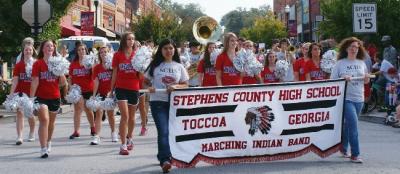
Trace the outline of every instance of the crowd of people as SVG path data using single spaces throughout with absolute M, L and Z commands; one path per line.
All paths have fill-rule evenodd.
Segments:
M 164 173 L 171 169 L 171 155 L 168 138 L 169 102 L 168 92 L 178 88 L 258 84 L 281 83 L 299 81 L 309 81 L 344 78 L 348 81 L 344 109 L 344 118 L 343 147 L 340 151 L 344 157 L 350 158 L 352 162 L 361 163 L 357 123 L 358 118 L 367 99 L 364 90 L 369 92 L 370 73 L 376 68 L 381 75 L 375 84 L 398 84 L 397 61 L 397 52 L 390 44 L 386 44 L 391 38 L 385 35 L 382 40 L 386 45 L 383 55 L 384 60 L 380 61 L 375 51 L 372 56 L 369 49 L 365 49 L 362 41 L 354 37 L 346 38 L 336 47 L 335 42 L 331 39 L 321 43 L 316 42 L 299 44 L 297 48 L 292 47 L 289 39 L 273 40 L 270 49 L 258 48 L 252 41 L 237 37 L 234 33 L 225 33 L 222 45 L 218 45 L 214 42 L 208 42 L 203 49 L 201 44 L 197 42 L 183 42 L 177 47 L 176 43 L 170 39 L 163 40 L 154 48 L 152 42 L 147 42 L 143 45 L 155 51 L 150 64 L 144 73 L 138 71 L 133 68 L 131 61 L 142 44 L 135 40 L 135 33 L 128 32 L 123 34 L 120 43 L 120 48 L 114 52 L 105 45 L 99 47 L 97 59 L 98 64 L 90 68 L 85 67 L 82 62 L 83 57 L 89 54 L 87 46 L 77 41 L 75 49 L 68 55 L 68 47 L 60 45 L 60 54 L 56 49 L 56 42 L 49 40 L 42 41 L 37 55 L 31 38 L 25 39 L 22 44 L 23 50 L 18 59 L 13 72 L 12 86 L 10 94 L 18 93 L 36 97 L 35 102 L 39 103 L 40 107 L 35 114 L 39 120 L 39 138 L 42 158 L 47 158 L 51 150 L 51 141 L 54 130 L 56 116 L 59 111 L 61 102 L 71 85 L 77 85 L 81 88 L 82 96 L 78 102 L 73 104 L 74 112 L 74 123 L 73 132 L 69 138 L 74 139 L 80 137 L 80 120 L 82 112 L 86 114 L 90 127 L 90 133 L 93 137 L 90 145 L 97 145 L 101 143 L 100 133 L 103 116 L 106 113 L 110 125 L 112 142 L 120 142 L 119 155 L 128 155 L 134 147 L 133 133 L 135 124 L 135 113 L 139 108 L 142 121 L 141 135 L 145 135 L 147 130 L 147 104 L 148 102 L 157 128 L 158 148 L 157 158 Z M 259 74 L 252 75 L 239 71 L 235 66 L 233 61 L 241 49 L 252 52 L 263 67 Z M 103 100 L 108 97 L 115 97 L 121 118 L 118 132 L 115 127 L 114 110 L 105 111 L 101 110 L 94 112 L 87 107 L 85 103 L 92 97 L 99 95 Z M 65 58 L 72 56 L 68 74 L 57 76 L 50 72 L 47 65 L 48 61 L 58 54 Z M 323 54 L 334 49 L 337 53 L 337 61 L 331 72 L 323 71 L 320 65 Z M 17 110 L 17 145 L 21 145 L 23 141 L 22 134 L 24 112 Z M 278 77 L 275 72 L 277 60 L 284 60 L 289 64 L 288 69 L 284 77 Z M 28 141 L 34 141 L 35 118 L 31 116 L 29 120 L 30 131 Z M 106 64 L 106 55 L 113 53 L 112 68 L 108 68 Z M 27 66 L 33 61 L 31 76 L 27 76 Z M 148 89 L 149 94 L 139 93 L 139 89 Z M 157 92 L 157 89 L 166 89 L 167 93 Z M 222 48 L 215 59 L 215 50 Z M 348 154 L 349 145 L 351 150 Z

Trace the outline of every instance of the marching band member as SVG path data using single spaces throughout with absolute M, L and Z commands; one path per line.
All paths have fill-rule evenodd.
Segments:
M 242 84 L 257 84 L 262 83 L 261 75 L 259 74 L 254 76 L 250 76 L 245 73 L 244 78 L 243 76 Z M 243 45 L 245 50 L 252 51 L 254 54 L 255 49 L 254 48 L 254 43 L 252 41 L 248 40 L 243 43 Z
M 302 45 L 301 48 L 302 57 L 301 57 L 298 59 L 296 61 L 293 66 L 294 74 L 295 81 L 305 81 L 306 79 L 304 72 L 305 67 L 305 63 L 309 60 L 308 53 L 309 47 L 311 43 L 307 42 Z
M 129 150 L 133 150 L 133 131 L 135 123 L 135 117 L 136 107 L 138 103 L 140 85 L 139 80 L 142 74 L 133 69 L 131 62 L 135 54 L 134 50 L 134 46 L 135 38 L 134 34 L 130 32 L 125 32 L 122 36 L 120 43 L 120 48 L 114 55 L 112 62 L 113 74 L 112 72 L 111 89 L 115 89 L 115 94 L 118 101 L 118 107 L 121 113 L 121 117 L 119 131 L 121 143 L 120 151 L 120 155 L 129 155 Z
M 320 45 L 317 43 L 311 43 L 311 44 L 307 53 L 307 56 L 310 57 L 310 60 L 305 63 L 304 73 L 306 77 L 306 80 L 309 81 L 319 80 L 328 79 L 327 74 L 321 70 L 323 69 L 320 68 L 321 56 L 321 45 Z
M 29 96 L 30 95 L 31 77 L 27 75 L 26 66 L 32 66 L 34 59 L 33 57 L 36 57 L 36 52 L 32 44 L 26 44 L 23 48 L 23 52 L 21 53 L 21 57 L 23 61 L 19 61 L 15 66 L 13 72 L 12 87 L 11 85 L 10 95 L 18 92 L 21 97 L 24 93 Z M 16 116 L 16 124 L 17 136 L 16 145 L 21 145 L 23 142 L 22 133 L 23 135 L 24 121 L 24 113 L 18 108 Z M 35 118 L 29 116 L 28 121 L 30 129 L 28 140 L 30 142 L 35 140 L 34 132 L 35 126 Z
M 81 115 L 83 110 L 85 112 L 90 126 L 90 130 L 91 136 L 95 136 L 94 114 L 85 104 L 87 100 L 89 100 L 93 92 L 92 68 L 86 68 L 82 63 L 84 56 L 88 54 L 87 46 L 82 43 L 77 45 L 76 50 L 76 56 L 70 65 L 69 70 L 69 74 L 70 78 L 69 82 L 69 86 L 72 86 L 74 84 L 80 86 L 82 93 L 82 98 L 78 102 L 73 104 L 74 108 L 74 130 L 73 134 L 71 134 L 69 138 L 72 139 L 80 137 L 80 129 Z
M 351 152 L 350 158 L 352 162 L 359 163 L 363 162 L 359 156 L 360 154 L 358 135 L 358 118 L 362 109 L 364 100 L 364 84 L 369 82 L 368 70 L 363 60 L 365 51 L 361 45 L 361 41 L 355 37 L 351 37 L 345 39 L 341 42 L 339 50 L 338 61 L 332 71 L 331 75 L 331 79 L 344 78 L 348 81 L 346 89 L 346 95 L 344 107 L 344 125 L 342 138 L 342 142 L 343 146 L 341 152 L 344 157 L 350 157 L 347 153 L 349 143 L 350 144 Z M 350 79 L 353 77 L 363 77 L 363 79 Z
M 275 73 L 276 62 L 277 60 L 275 52 L 271 51 L 267 53 L 265 61 L 264 69 L 261 73 L 261 77 L 263 78 L 263 83 L 267 84 L 270 83 L 275 83 L 280 82 L 280 80 L 277 76 L 276 78 L 274 71 Z
M 106 63 L 107 48 L 108 47 L 104 46 L 99 48 L 99 53 L 98 58 L 99 64 L 98 64 L 93 68 L 93 72 L 92 76 L 94 80 L 93 97 L 97 95 L 98 93 L 103 101 L 109 94 L 111 90 L 111 82 L 112 70 L 106 68 L 108 68 L 105 63 Z M 96 111 L 95 124 L 95 134 L 96 134 L 93 138 L 91 145 L 96 145 L 100 143 L 101 122 L 102 120 L 103 111 L 104 110 L 100 109 Z M 108 121 L 110 126 L 111 132 L 111 136 L 112 142 L 118 142 L 118 135 L 115 131 L 115 123 L 114 112 L 113 110 L 110 110 L 106 111 L 108 117 Z
M 177 88 L 184 88 L 188 86 L 189 77 L 187 71 L 180 62 L 180 58 L 175 43 L 170 39 L 165 39 L 160 43 L 157 51 L 152 61 L 146 71 L 146 81 L 151 87 L 148 88 L 150 92 L 150 101 L 151 111 L 157 128 L 158 150 L 157 158 L 164 173 L 168 173 L 171 168 L 171 155 L 168 137 L 169 135 L 168 125 L 169 121 L 169 107 L 170 107 L 168 94 L 159 92 L 154 94 L 155 89 L 165 89 L 169 92 Z
M 235 58 L 236 54 L 236 48 L 238 44 L 237 37 L 234 33 L 230 32 L 225 35 L 224 40 L 224 48 L 222 52 L 217 58 L 215 67 L 216 69 L 216 77 L 217 85 L 220 86 L 234 85 L 238 85 L 242 84 L 242 80 L 243 74 L 241 73 L 237 70 L 236 69 L 233 64 L 233 59 Z
M 210 59 L 210 54 L 215 50 L 216 46 L 217 45 L 213 42 L 208 42 L 206 46 L 206 50 L 205 50 L 203 59 L 201 59 L 198 65 L 197 69 L 199 82 L 200 86 L 217 86 L 216 79 L 216 71 L 214 66 Z
M 189 74 L 190 78 L 189 82 L 189 86 L 194 87 L 196 87 L 200 85 L 199 83 L 197 71 L 197 67 L 201 57 L 202 53 L 200 50 L 200 48 L 201 44 L 199 42 L 195 41 L 189 43 L 190 53 L 189 52 L 190 62 L 190 66 L 188 69 Z
M 60 107 L 60 98 L 59 83 L 62 85 L 66 85 L 66 79 L 64 75 L 58 77 L 48 70 L 47 63 L 51 56 L 55 55 L 55 50 L 54 43 L 50 40 L 46 40 L 41 43 L 38 56 L 38 60 L 33 64 L 32 73 L 32 79 L 30 93 L 31 97 L 37 96 L 36 101 L 41 105 L 38 111 L 39 123 L 39 137 L 41 148 L 41 158 L 47 158 L 49 153 L 51 150 L 51 140 L 54 129 L 56 116 Z

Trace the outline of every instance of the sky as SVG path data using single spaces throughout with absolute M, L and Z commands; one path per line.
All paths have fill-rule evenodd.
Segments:
M 223 16 L 230 11 L 234 10 L 238 7 L 247 8 L 247 9 L 252 8 L 256 8 L 263 5 L 270 5 L 272 9 L 273 4 L 273 0 L 172 0 L 172 2 L 176 2 L 182 4 L 196 3 L 200 5 L 204 11 L 203 12 L 207 15 L 217 20 L 218 21 L 220 21 Z

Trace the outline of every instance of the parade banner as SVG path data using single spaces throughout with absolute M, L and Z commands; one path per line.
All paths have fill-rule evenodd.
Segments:
M 94 12 L 81 12 L 81 32 L 82 36 L 94 36 Z
M 172 155 L 172 164 L 178 167 L 193 167 L 200 161 L 216 165 L 233 163 L 283 160 L 298 157 L 311 151 L 324 158 L 338 151 L 341 144 L 342 118 L 346 84 L 344 80 L 329 80 L 309 82 L 242 86 L 211 88 L 192 88 L 175 90 L 170 97 L 169 138 L 169 142 Z

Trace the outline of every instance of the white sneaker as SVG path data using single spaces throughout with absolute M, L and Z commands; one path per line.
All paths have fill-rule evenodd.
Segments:
M 35 137 L 33 132 L 32 134 L 30 133 L 27 141 L 30 142 L 34 142 L 35 141 Z
M 90 145 L 98 145 L 100 142 L 100 136 L 96 135 L 95 137 L 94 135 L 92 142 L 91 141 Z
M 23 143 L 23 139 L 19 137 L 16 139 L 16 145 L 21 145 Z
M 118 142 L 119 141 L 118 136 L 119 135 L 115 132 L 112 132 L 111 135 L 112 142 Z
M 47 148 L 42 148 L 41 151 L 41 158 L 48 158 L 48 155 L 49 153 Z
M 47 145 L 47 149 L 48 153 L 50 153 L 52 146 L 52 144 L 50 140 Z

